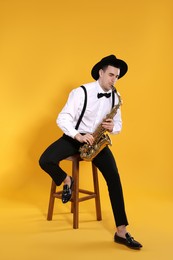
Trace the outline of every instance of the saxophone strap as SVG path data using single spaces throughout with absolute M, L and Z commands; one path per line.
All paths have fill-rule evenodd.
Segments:
M 112 90 L 112 109 L 114 107 L 115 101 L 115 91 Z
M 85 96 L 84 103 L 81 114 L 79 118 L 75 127 L 75 128 L 77 131 L 81 122 L 86 109 L 87 103 L 87 93 L 86 89 L 83 85 L 81 86 L 80 86 L 84 91 Z M 112 109 L 114 107 L 115 99 L 115 91 L 112 91 Z

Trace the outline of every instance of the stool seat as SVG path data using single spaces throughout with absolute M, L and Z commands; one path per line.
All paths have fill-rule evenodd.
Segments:
M 93 181 L 94 190 L 93 191 L 82 189 L 79 188 L 79 165 L 82 160 L 79 154 L 76 154 L 72 156 L 67 157 L 62 161 L 67 160 L 72 162 L 72 176 L 74 180 L 72 196 L 71 200 L 71 212 L 73 215 L 73 228 L 76 229 L 79 227 L 79 203 L 90 199 L 95 199 L 96 217 L 98 221 L 102 220 L 101 207 L 100 200 L 99 185 L 98 178 L 98 174 L 96 166 L 94 165 L 92 161 L 90 162 L 92 167 L 92 171 Z M 52 220 L 54 206 L 55 198 L 60 199 L 61 199 L 62 195 L 62 190 L 58 191 L 57 192 L 57 187 L 54 181 L 52 180 L 50 195 L 48 210 L 47 216 L 47 220 Z M 81 193 L 86 195 L 81 197 L 79 195 Z

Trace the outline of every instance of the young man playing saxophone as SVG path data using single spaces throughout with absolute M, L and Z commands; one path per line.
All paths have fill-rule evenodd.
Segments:
M 79 149 L 85 142 L 92 146 L 95 137 L 92 134 L 100 124 L 109 132 L 112 134 L 117 134 L 121 131 L 122 125 L 121 112 L 119 107 L 114 117 L 103 120 L 110 111 L 114 105 L 118 104 L 119 100 L 117 94 L 112 90 L 112 86 L 116 84 L 117 80 L 124 76 L 128 69 L 126 62 L 117 58 L 113 55 L 109 55 L 98 62 L 91 70 L 91 74 L 95 81 L 90 83 L 84 84 L 80 87 L 73 89 L 69 95 L 67 102 L 62 110 L 59 114 L 57 120 L 58 125 L 63 132 L 63 136 L 48 147 L 42 155 L 39 162 L 42 169 L 49 174 L 56 184 L 57 185 L 63 184 L 62 202 L 65 203 L 69 201 L 72 195 L 73 179 L 59 166 L 59 162 L 69 156 L 79 153 Z M 123 194 L 121 183 L 117 166 L 113 154 L 107 145 L 106 147 L 99 152 L 93 160 L 93 162 L 102 174 L 107 184 L 111 204 L 115 221 L 116 231 L 114 237 L 114 241 L 125 245 L 133 249 L 139 249 L 143 246 L 139 242 L 135 241 L 131 235 L 127 232 L 126 228 L 128 222 L 125 210 Z M 83 118 L 80 117 L 83 111 Z

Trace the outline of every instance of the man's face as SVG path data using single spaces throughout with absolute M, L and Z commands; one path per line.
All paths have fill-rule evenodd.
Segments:
M 102 87 L 104 91 L 108 91 L 108 90 L 112 89 L 112 87 L 116 82 L 118 79 L 120 73 L 120 69 L 118 68 L 112 67 L 114 66 L 109 65 L 106 69 L 100 69 L 99 74 L 99 83 L 101 87 Z

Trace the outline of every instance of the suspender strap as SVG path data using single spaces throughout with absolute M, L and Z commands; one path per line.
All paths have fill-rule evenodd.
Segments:
M 82 85 L 81 87 L 83 88 L 85 96 L 83 108 L 80 116 L 75 127 L 76 130 L 78 130 L 80 124 L 86 109 L 87 101 L 87 93 L 86 88 Z M 115 99 L 115 94 L 113 90 L 112 92 L 112 109 L 114 107 Z
M 81 114 L 75 127 L 76 130 L 78 130 L 80 124 L 83 117 L 84 113 L 86 109 L 87 101 L 87 92 L 85 87 L 84 86 L 80 86 L 82 87 L 84 91 L 85 97 L 83 108 Z

